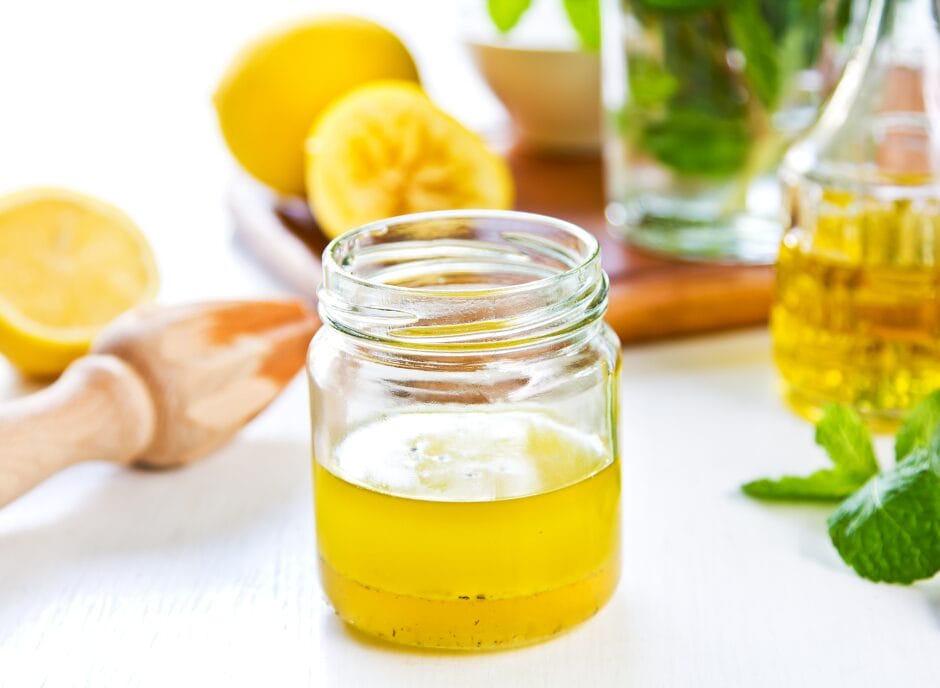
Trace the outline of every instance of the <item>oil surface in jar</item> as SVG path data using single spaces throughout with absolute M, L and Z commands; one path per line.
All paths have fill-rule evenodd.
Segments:
M 806 226 L 793 228 L 785 235 L 778 262 L 776 296 L 772 316 L 775 361 L 784 381 L 788 401 L 800 414 L 815 420 L 826 402 L 852 403 L 876 429 L 891 430 L 907 408 L 940 385 L 940 203 L 936 200 L 860 201 L 848 192 L 821 191 L 818 212 L 804 204 L 799 213 Z
M 607 446 L 596 438 L 582 434 L 538 412 L 491 412 L 400 413 L 361 427 L 345 438 L 330 456 L 315 461 L 314 488 L 321 582 L 339 616 L 364 632 L 399 643 L 440 648 L 477 649 L 527 644 L 548 637 L 593 615 L 613 593 L 619 574 L 619 464 Z

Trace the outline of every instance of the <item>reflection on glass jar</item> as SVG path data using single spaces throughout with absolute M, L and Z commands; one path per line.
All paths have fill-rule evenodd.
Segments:
M 320 300 L 324 325 L 311 346 L 309 362 L 313 433 L 315 506 L 322 587 L 340 617 L 356 628 L 389 641 L 426 647 L 480 649 L 526 644 L 547 638 L 595 613 L 613 593 L 619 574 L 619 466 L 617 444 L 619 342 L 602 318 L 607 305 L 607 279 L 600 267 L 598 243 L 588 232 L 567 223 L 536 215 L 493 211 L 450 211 L 402 217 L 369 225 L 337 239 L 326 249 Z
M 608 117 L 605 151 L 608 179 L 608 218 L 633 244 L 686 258 L 763 263 L 773 262 L 780 236 L 779 195 L 774 173 L 785 147 L 812 122 L 837 70 L 833 38 L 848 31 L 851 1 L 809 2 L 778 0 L 608 0 L 604 11 L 604 94 Z
M 860 46 L 817 124 L 787 154 L 780 171 L 786 187 L 786 230 L 781 248 L 772 321 L 775 357 L 790 404 L 808 418 L 817 418 L 826 402 L 852 403 L 875 428 L 891 430 L 908 408 L 940 385 L 940 88 L 940 33 L 936 0 L 873 0 Z

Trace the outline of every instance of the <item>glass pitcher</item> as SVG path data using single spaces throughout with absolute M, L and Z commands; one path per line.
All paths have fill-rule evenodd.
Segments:
M 608 204 L 607 217 L 610 224 L 634 245 L 681 258 L 726 262 L 773 263 L 780 239 L 780 198 L 775 173 L 785 148 L 815 120 L 819 106 L 836 81 L 842 60 L 838 45 L 855 30 L 851 0 L 800 2 L 779 0 L 603 0 L 603 83 L 606 117 L 605 159 Z

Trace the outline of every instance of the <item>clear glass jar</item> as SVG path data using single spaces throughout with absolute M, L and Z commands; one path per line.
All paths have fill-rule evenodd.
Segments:
M 620 348 L 616 336 L 603 320 L 609 287 L 594 236 L 561 220 L 525 213 L 471 210 L 414 214 L 371 224 L 335 239 L 325 250 L 319 310 L 324 324 L 311 345 L 308 362 L 312 414 L 315 505 L 321 584 L 339 617 L 362 631 L 396 643 L 440 648 L 481 649 L 525 644 L 547 638 L 595 613 L 613 593 L 619 574 L 619 468 L 617 434 Z
M 818 108 L 838 75 L 839 57 L 835 39 L 850 32 L 851 0 L 800 2 L 749 0 L 604 0 L 603 83 L 607 130 L 604 153 L 607 172 L 608 219 L 632 244 L 683 258 L 732 262 L 773 263 L 780 239 L 780 195 L 774 172 L 786 146 L 815 120 Z
M 940 0 L 872 0 L 862 40 L 817 124 L 789 150 L 780 169 L 785 189 L 785 230 L 777 269 L 776 294 L 771 320 L 775 357 L 790 405 L 807 418 L 816 419 L 829 401 L 851 404 L 877 429 L 892 430 L 909 407 L 940 386 Z

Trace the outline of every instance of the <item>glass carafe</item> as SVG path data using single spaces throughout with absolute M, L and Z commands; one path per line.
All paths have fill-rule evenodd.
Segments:
M 824 404 L 831 401 L 853 404 L 874 426 L 889 429 L 912 403 L 940 386 L 940 31 L 938 27 L 938 0 L 872 0 L 859 47 L 814 128 L 788 151 L 780 172 L 784 183 L 786 229 L 781 248 L 772 321 L 775 357 L 790 404 L 803 415 L 814 419 Z

